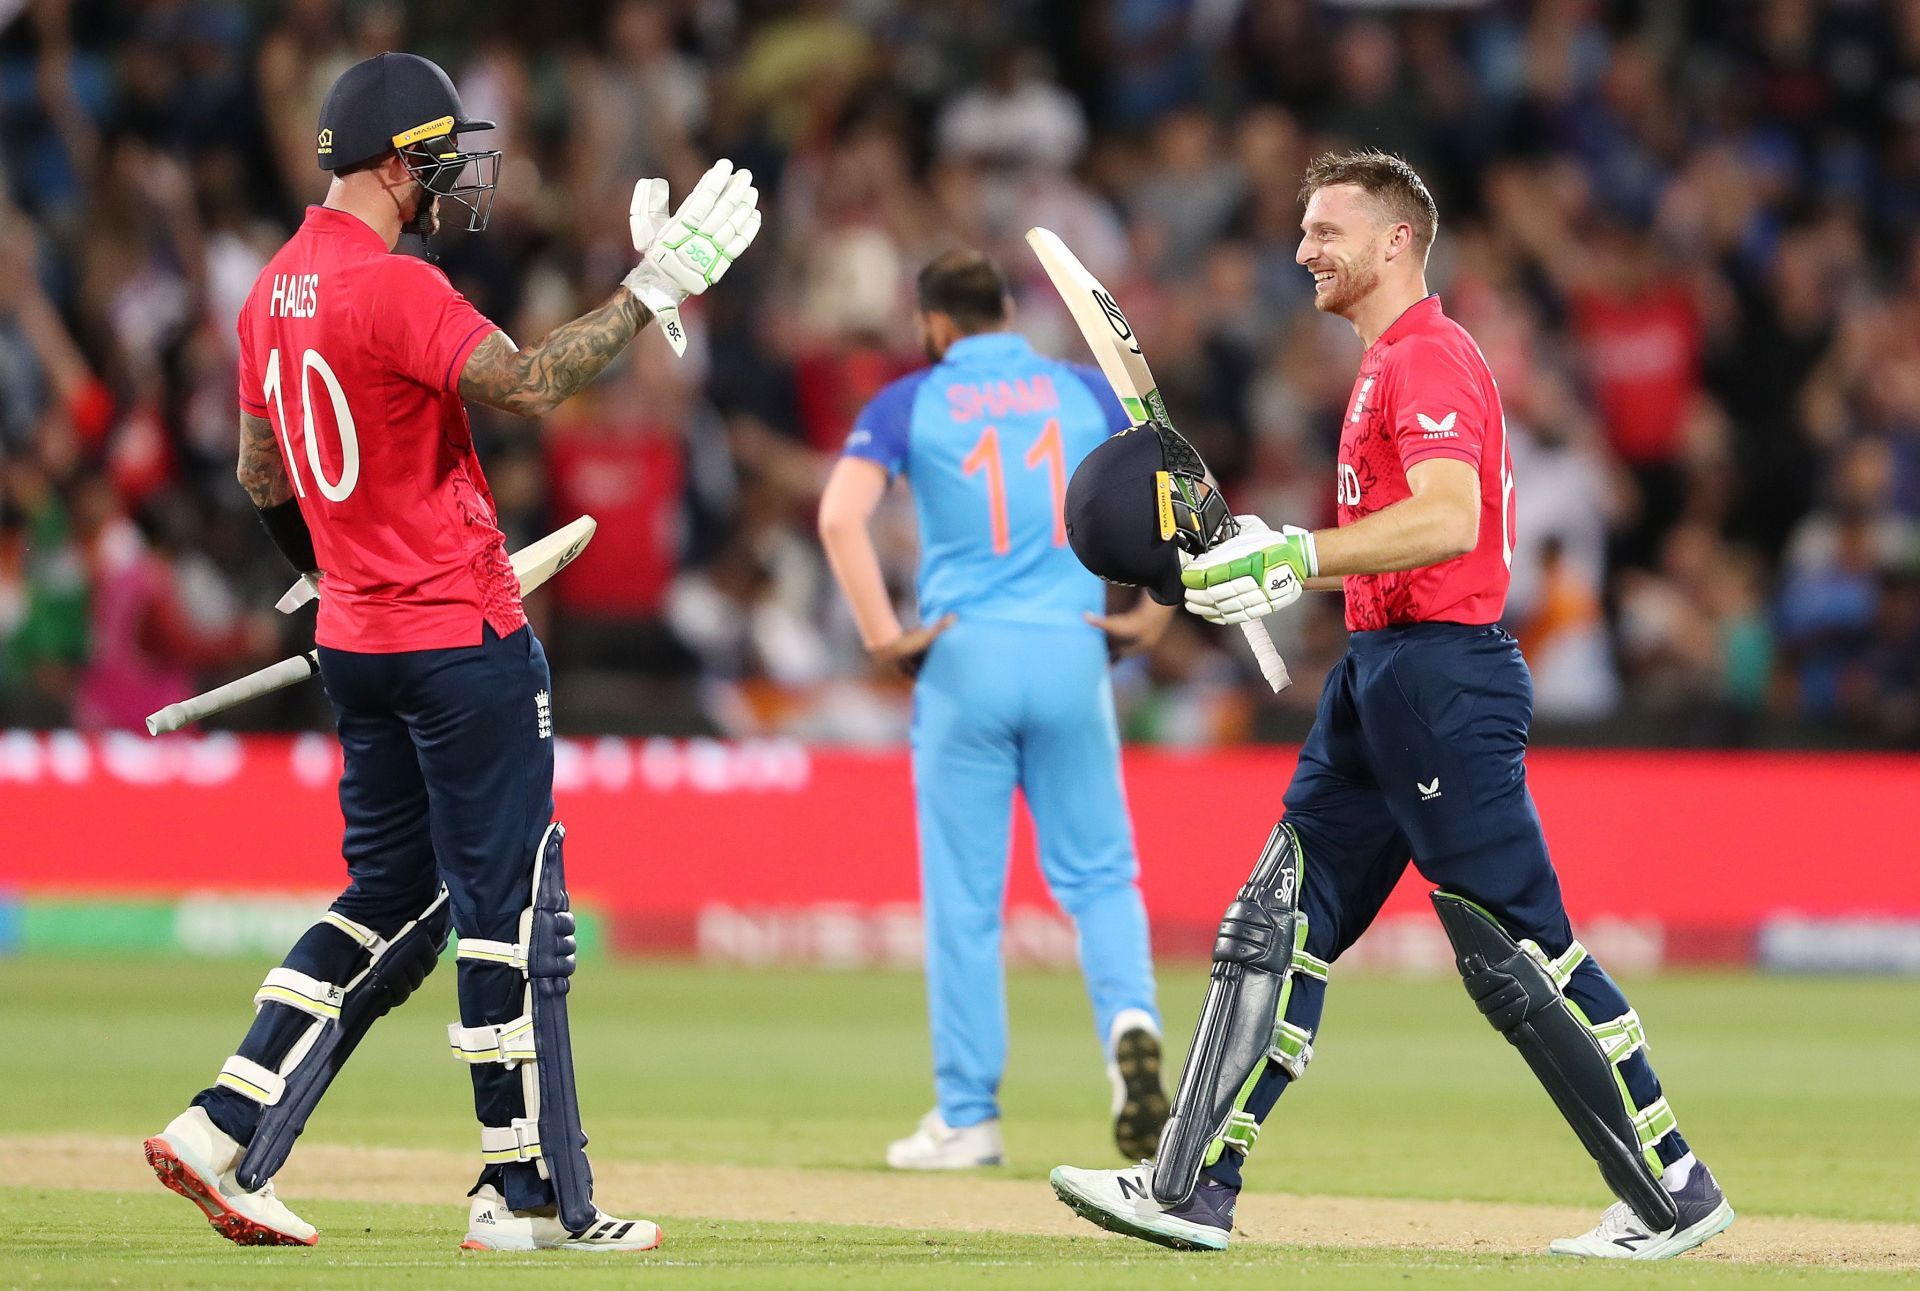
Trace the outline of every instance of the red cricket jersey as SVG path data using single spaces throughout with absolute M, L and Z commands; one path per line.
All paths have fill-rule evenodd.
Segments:
M 272 424 L 324 577 L 315 636 L 320 646 L 374 654 L 480 644 L 483 621 L 503 637 L 526 623 L 492 498 L 475 453 L 457 382 L 467 357 L 497 326 L 481 315 L 435 266 L 391 252 L 371 226 L 347 212 L 312 206 L 302 226 L 261 272 L 239 316 L 239 404 Z
M 1410 307 L 1365 351 L 1340 440 L 1337 487 L 1337 523 L 1343 526 L 1410 497 L 1407 469 L 1430 458 L 1447 457 L 1467 462 L 1479 470 L 1482 502 L 1476 549 L 1459 558 L 1415 570 L 1344 577 L 1347 627 L 1354 631 L 1418 622 L 1492 623 L 1501 617 L 1509 584 L 1514 519 L 1512 467 L 1498 389 L 1478 346 L 1461 326 L 1444 315 L 1438 295 L 1431 295 Z

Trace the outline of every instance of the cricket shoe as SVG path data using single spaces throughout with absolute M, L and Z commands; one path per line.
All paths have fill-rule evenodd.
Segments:
M 1169 1115 L 1169 1103 L 1162 1084 L 1160 1036 L 1149 1015 L 1139 1010 L 1128 1010 L 1115 1020 L 1108 1074 L 1113 1090 L 1112 1112 L 1115 1144 L 1124 1159 L 1135 1161 L 1157 1157 L 1159 1137 Z
M 657 1224 L 646 1220 L 621 1220 L 596 1209 L 594 1222 L 579 1232 L 570 1231 L 555 1216 L 538 1212 L 516 1212 L 507 1208 L 503 1195 L 491 1184 L 481 1186 L 474 1194 L 470 1209 L 469 1230 L 459 1249 L 467 1251 L 528 1251 L 553 1249 L 580 1252 L 638 1252 L 651 1250 L 661 1245 L 665 1234 Z
M 1178 1250 L 1226 1250 L 1231 1236 L 1237 1190 L 1202 1176 L 1189 1200 L 1174 1206 L 1164 1206 L 1151 1195 L 1152 1164 L 1146 1162 L 1121 1170 L 1090 1170 L 1061 1166 L 1052 1171 L 1049 1179 L 1058 1198 L 1073 1211 L 1103 1228 Z
M 892 1142 L 886 1151 L 886 1162 L 891 1168 L 903 1170 L 949 1170 L 998 1165 L 1002 1163 L 1004 1152 L 999 1120 L 991 1119 L 961 1128 L 950 1127 L 935 1109 L 923 1116 L 914 1134 Z
M 276 1198 L 271 1181 L 253 1192 L 242 1190 L 231 1175 L 241 1156 L 241 1145 L 214 1125 L 203 1109 L 195 1106 L 178 1115 L 160 1134 L 144 1140 L 144 1157 L 163 1185 L 198 1205 L 215 1231 L 239 1245 L 316 1245 L 319 1232 Z
M 1696 1247 L 1733 1224 L 1735 1213 L 1705 1164 L 1695 1161 L 1684 1185 L 1671 1194 L 1679 1218 L 1674 1227 L 1661 1233 L 1642 1223 L 1627 1202 L 1617 1202 L 1604 1212 L 1598 1224 L 1585 1235 L 1553 1240 L 1548 1247 L 1551 1254 L 1605 1259 L 1664 1260 Z

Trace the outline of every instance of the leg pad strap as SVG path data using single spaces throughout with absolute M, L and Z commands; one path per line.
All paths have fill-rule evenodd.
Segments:
M 534 1025 L 531 1014 L 524 1014 L 508 1023 L 466 1027 L 456 1023 L 448 1026 L 451 1052 L 455 1058 L 470 1064 L 495 1062 L 510 1066 L 535 1060 Z
M 283 1004 L 306 1013 L 323 1022 L 338 1020 L 345 993 L 342 988 L 330 982 L 325 982 L 293 969 L 277 966 L 269 972 L 254 997 L 256 1008 L 269 1003 Z
M 230 1089 L 266 1107 L 271 1107 L 278 1103 L 286 1089 L 286 1080 L 280 1073 L 236 1053 L 226 1061 L 215 1081 L 216 1085 Z
M 481 1151 L 483 1162 L 490 1165 L 537 1161 L 542 1157 L 538 1121 L 532 1118 L 514 1118 L 507 1126 L 482 1126 L 480 1131 Z

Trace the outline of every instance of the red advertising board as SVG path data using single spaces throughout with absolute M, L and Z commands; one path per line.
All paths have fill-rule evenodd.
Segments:
M 808 748 L 799 744 L 609 739 L 557 745 L 560 816 L 569 824 L 568 872 L 580 901 L 608 916 L 617 941 L 630 949 L 686 950 L 704 935 L 778 935 L 752 919 L 785 911 L 864 921 L 865 935 L 886 937 L 888 912 L 911 911 L 916 895 L 910 768 L 905 753 Z M 1688 932 L 1692 940 L 1748 937 L 1766 919 L 1790 914 L 1822 919 L 1920 916 L 1920 848 L 1911 829 L 1911 803 L 1920 792 L 1920 758 L 1896 755 L 1539 750 L 1530 759 L 1532 782 L 1576 921 L 1609 920 Z M 339 752 L 327 737 L 103 737 L 15 732 L 0 735 L 0 887 L 21 894 L 164 896 L 190 891 L 325 891 L 343 883 L 335 784 Z M 1125 764 L 1147 902 L 1164 946 L 1199 950 L 1275 820 L 1295 755 L 1292 748 L 1193 752 L 1130 750 Z M 1016 912 L 1048 906 L 1026 828 L 1017 833 L 1009 900 Z M 1421 915 L 1425 888 L 1411 871 L 1385 914 Z

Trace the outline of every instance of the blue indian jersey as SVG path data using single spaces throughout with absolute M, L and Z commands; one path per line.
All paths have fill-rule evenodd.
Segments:
M 1103 439 L 1128 427 L 1127 417 L 1098 370 L 1042 357 L 1017 333 L 999 332 L 966 337 L 951 345 L 941 362 L 888 384 L 861 412 L 845 445 L 845 454 L 871 460 L 909 481 L 914 495 L 921 545 L 917 600 L 923 623 L 945 615 L 1044 624 L 1081 623 L 1083 613 L 1104 610 L 1103 584 L 1081 566 L 1068 546 L 1063 509 L 1067 482 L 1076 465 Z

